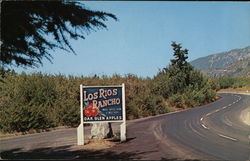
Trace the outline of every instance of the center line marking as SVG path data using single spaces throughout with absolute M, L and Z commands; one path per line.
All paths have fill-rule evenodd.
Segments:
M 203 124 L 201 124 L 203 128 L 208 129 L 210 128 L 207 127 Z
M 206 116 L 208 116 L 212 114 L 213 113 L 210 113 L 206 114 Z
M 226 138 L 230 140 L 237 141 L 237 139 L 227 136 L 221 134 L 217 134 L 220 136 L 224 138 Z

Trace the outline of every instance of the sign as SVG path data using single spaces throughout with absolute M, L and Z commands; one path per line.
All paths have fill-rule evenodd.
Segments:
M 83 121 L 86 122 L 106 121 L 110 121 L 108 122 L 123 120 L 122 101 L 122 87 L 84 87 L 83 90 Z
M 126 123 L 125 100 L 125 86 L 123 83 L 122 85 L 112 86 L 84 86 L 80 85 L 80 102 L 81 124 L 78 126 L 77 131 L 77 139 L 78 145 L 84 145 L 84 123 L 89 123 L 112 122 L 121 122 L 120 129 L 120 140 L 122 141 L 126 141 Z

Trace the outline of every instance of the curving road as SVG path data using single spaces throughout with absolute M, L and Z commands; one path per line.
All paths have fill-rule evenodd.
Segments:
M 20 137 L 16 138 L 1 140 L 0 145 L 0 150 L 2 158 L 13 159 L 66 159 L 125 159 L 139 159 L 154 160 L 169 159 L 173 160 L 186 159 L 213 160 L 223 160 L 246 161 L 250 160 L 250 126 L 244 123 L 240 118 L 241 112 L 250 107 L 250 96 L 237 94 L 221 94 L 222 98 L 217 101 L 204 106 L 199 107 L 184 111 L 165 114 L 159 116 L 129 121 L 127 123 L 127 142 L 123 143 L 102 151 L 96 152 L 92 152 L 87 150 L 83 151 L 79 147 L 75 148 L 76 140 L 76 129 L 69 129 Z
M 181 148 L 182 155 L 190 155 L 196 158 L 200 159 L 204 159 L 229 160 L 243 160 L 245 161 L 250 160 L 250 126 L 244 124 L 240 118 L 241 111 L 249 107 L 250 107 L 250 96 L 235 94 L 221 94 L 222 98 L 219 100 L 211 104 L 190 110 L 169 115 L 162 121 L 160 126 L 154 129 L 160 131 L 160 137 L 177 146 Z

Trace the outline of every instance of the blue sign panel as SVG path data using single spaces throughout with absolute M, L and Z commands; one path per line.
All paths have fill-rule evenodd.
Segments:
M 85 122 L 106 121 L 116 121 L 123 120 L 122 107 L 122 87 L 86 87 L 88 88 L 83 88 L 83 121 Z

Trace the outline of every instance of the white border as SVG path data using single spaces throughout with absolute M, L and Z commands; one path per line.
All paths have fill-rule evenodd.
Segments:
M 124 87 L 121 85 L 111 85 L 109 86 L 81 86 L 84 88 L 102 88 L 115 87 Z
M 81 125 L 83 122 L 83 87 L 84 86 L 80 85 L 80 109 L 81 115 L 80 113 L 81 121 Z

